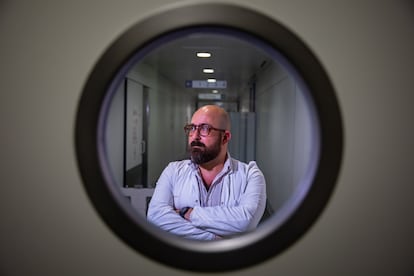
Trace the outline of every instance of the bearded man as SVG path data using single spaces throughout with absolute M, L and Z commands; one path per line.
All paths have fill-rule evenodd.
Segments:
M 233 237 L 246 232 L 254 230 L 257 226 L 264 212 L 266 203 L 266 184 L 263 174 L 255 162 L 251 161 L 247 164 L 232 158 L 228 151 L 228 144 L 231 138 L 229 114 L 223 109 L 215 105 L 206 105 L 197 110 L 193 115 L 190 124 L 185 125 L 184 130 L 188 138 L 188 144 L 190 155 L 190 160 L 176 161 L 169 163 L 162 173 L 158 180 L 148 209 L 147 218 L 150 222 L 169 232 L 185 238 L 201 240 L 212 240 Z

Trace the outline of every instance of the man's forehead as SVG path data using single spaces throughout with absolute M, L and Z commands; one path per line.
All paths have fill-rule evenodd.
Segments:
M 218 117 L 216 113 L 215 115 L 215 112 L 200 110 L 193 115 L 192 120 L 193 121 L 197 121 L 201 123 L 206 122 L 204 123 L 209 123 L 215 121 L 217 118 Z

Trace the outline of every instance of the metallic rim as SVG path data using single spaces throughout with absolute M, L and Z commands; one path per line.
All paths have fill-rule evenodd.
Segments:
M 100 58 L 89 77 L 83 90 L 77 111 L 75 135 L 75 144 L 78 164 L 87 194 L 101 217 L 105 222 L 123 241 L 136 250 L 152 259 L 170 266 L 193 271 L 225 271 L 243 268 L 257 264 L 277 255 L 297 241 L 313 225 L 327 204 L 334 188 L 342 159 L 343 135 L 341 115 L 333 87 L 325 71 L 316 58 L 304 43 L 290 31 L 274 20 L 256 12 L 236 6 L 224 4 L 197 4 L 164 11 L 134 25 L 117 39 Z M 234 240 L 230 246 L 219 242 L 203 243 L 183 240 L 169 235 L 161 234 L 155 227 L 137 222 L 119 197 L 119 194 L 108 181 L 108 170 L 103 166 L 98 140 L 102 107 L 107 99 L 107 93 L 116 86 L 113 79 L 125 70 L 125 66 L 136 52 L 148 45 L 152 41 L 169 33 L 188 28 L 205 26 L 235 29 L 256 37 L 272 47 L 285 56 L 302 78 L 311 94 L 319 121 L 321 142 L 319 159 L 311 187 L 300 204 L 285 222 L 277 228 L 267 223 L 265 231 L 258 231 Z

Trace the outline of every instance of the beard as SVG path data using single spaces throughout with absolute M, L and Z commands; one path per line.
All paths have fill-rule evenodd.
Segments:
M 220 139 L 217 139 L 217 140 L 214 144 L 209 147 L 206 146 L 206 145 L 199 141 L 194 141 L 190 143 L 190 148 L 189 148 L 191 156 L 191 160 L 198 165 L 206 163 L 214 159 L 219 155 L 221 148 L 221 146 Z

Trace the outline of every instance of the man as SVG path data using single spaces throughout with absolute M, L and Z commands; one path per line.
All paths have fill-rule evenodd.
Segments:
M 188 137 L 188 143 L 191 156 L 190 160 L 171 162 L 163 171 L 158 181 L 148 209 L 147 219 L 164 230 L 185 238 L 204 240 L 211 240 L 231 237 L 238 234 L 255 229 L 260 220 L 265 208 L 266 196 L 266 186 L 263 174 L 254 162 L 246 164 L 232 158 L 228 152 L 228 144 L 231 138 L 229 114 L 223 109 L 214 105 L 208 105 L 202 107 L 194 113 L 190 124 L 186 125 L 184 129 Z

